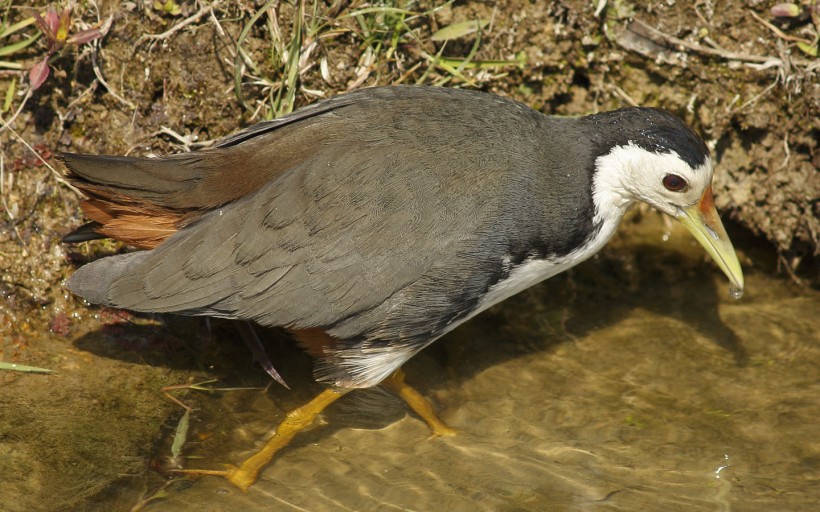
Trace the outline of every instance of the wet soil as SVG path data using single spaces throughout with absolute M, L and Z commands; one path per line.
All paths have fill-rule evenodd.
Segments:
M 260 492 L 300 503 L 270 485 L 292 474 L 305 479 L 295 494 L 334 474 L 377 474 L 367 456 L 344 467 L 345 458 L 383 441 L 400 460 L 402 439 L 414 438 L 414 455 L 432 457 L 444 467 L 461 452 L 471 461 L 493 461 L 491 453 L 509 454 L 502 483 L 491 483 L 488 466 L 458 476 L 421 466 L 406 472 L 388 458 L 383 484 L 408 486 L 394 503 L 436 503 L 448 486 L 466 506 L 493 493 L 509 497 L 510 509 L 535 510 L 545 500 L 570 508 L 579 495 L 600 508 L 624 509 L 675 488 L 677 476 L 688 483 L 675 505 L 698 503 L 697 489 L 705 488 L 759 511 L 783 492 L 795 497 L 795 506 L 817 499 L 818 454 L 808 438 L 806 410 L 816 411 L 817 285 L 820 215 L 820 90 L 817 61 L 752 17 L 770 19 L 764 2 L 657 2 L 642 6 L 612 1 L 597 17 L 591 1 L 458 2 L 430 12 L 431 4 L 407 4 L 412 13 L 398 22 L 392 12 L 368 21 L 351 15 L 366 6 L 359 2 L 307 3 L 303 18 L 285 1 L 245 32 L 243 63 L 237 64 L 236 42 L 262 3 L 223 1 L 184 28 L 160 40 L 142 37 L 167 31 L 198 12 L 200 5 L 181 1 L 178 16 L 141 4 L 104 1 L 75 9 L 75 27 L 111 19 L 110 29 L 97 47 L 71 48 L 54 62 L 54 75 L 30 98 L 10 129 L 0 132 L 2 208 L 0 215 L 0 361 L 50 368 L 48 375 L 0 371 L 0 502 L 10 510 L 127 510 L 168 483 L 170 440 L 181 410 L 161 394 L 162 386 L 218 378 L 218 387 L 267 387 L 268 379 L 252 362 L 232 325 L 162 317 L 141 317 L 88 307 L 66 292 L 61 283 L 81 263 L 122 248 L 109 242 L 65 247 L 59 238 L 81 222 L 77 196 L 44 165 L 59 151 L 144 155 L 184 151 L 282 111 L 276 99 L 287 79 L 273 40 L 289 41 L 296 18 L 306 21 L 294 107 L 353 88 L 402 82 L 478 88 L 515 98 L 545 112 L 574 115 L 638 104 L 666 108 L 680 115 L 706 138 L 716 158 L 715 197 L 744 264 L 763 291 L 737 305 L 726 305 L 708 263 L 699 257 L 656 256 L 669 248 L 650 235 L 609 247 L 596 261 L 468 324 L 410 366 L 455 426 L 470 433 L 435 459 L 421 426 L 405 416 L 401 405 L 352 406 L 354 419 L 300 442 L 294 452 L 319 447 L 301 463 L 275 465 Z M 320 389 L 310 380 L 310 362 L 279 334 L 267 333 L 267 349 L 283 354 L 285 378 L 299 384 L 290 395 L 283 390 L 183 394 L 183 399 L 200 408 L 185 453 L 236 461 L 287 410 Z M 577 469 L 562 487 L 556 479 L 563 467 L 542 466 L 518 492 L 503 483 L 520 479 L 527 455 L 502 440 L 509 431 L 521 447 L 544 435 L 559 444 L 540 447 L 546 457 Z M 730 489 L 700 474 L 718 468 L 730 432 L 745 440 L 738 447 L 769 480 L 736 473 Z M 357 506 L 341 489 L 352 489 L 357 479 L 335 480 L 320 493 L 325 502 L 300 502 L 308 509 L 342 503 L 350 509 L 370 509 L 384 493 L 378 480 L 361 484 L 375 500 Z M 225 493 L 217 483 L 178 495 L 192 485 L 188 480 L 171 483 L 173 497 L 150 505 L 181 510 Z M 434 32 L 453 23 L 481 18 L 491 21 L 481 32 L 444 43 L 430 40 Z M 711 386 L 733 392 L 698 404 L 699 392 L 661 385 L 678 370 L 685 372 L 676 386 L 694 385 L 701 370 Z M 699 444 L 669 425 L 684 412 L 697 417 L 709 441 Z M 502 402 L 495 416 L 472 408 L 505 395 L 523 395 L 531 388 L 542 409 L 529 402 Z M 613 441 L 599 467 L 584 460 L 599 436 Z M 657 473 L 623 475 L 623 468 L 649 468 L 655 460 L 669 477 L 647 486 Z M 818 30 L 809 21 L 782 28 L 788 36 L 810 38 Z M 658 332 L 684 332 L 636 361 Z M 389 436 L 378 442 L 369 431 L 352 440 L 368 416 Z M 647 449 L 625 455 L 622 450 L 650 425 Z M 605 389 L 625 380 L 634 384 L 618 391 L 629 405 L 606 409 L 616 393 Z M 510 357 L 491 357 L 498 337 L 513 339 Z M 441 59 L 469 57 L 477 64 L 453 72 Z M 418 487 L 427 469 L 441 478 L 425 496 Z M 691 44 L 688 50 L 638 25 L 636 21 Z M 524 407 L 540 420 L 506 422 Z M 699 453 L 671 454 L 680 442 Z M 600 409 L 612 414 L 599 422 L 589 417 Z M 11 18 L 31 15 L 27 6 L 12 11 Z M 776 407 L 766 419 L 749 412 Z M 489 438 L 500 444 L 469 452 Z M 9 88 L 9 76 L 1 75 L 0 94 Z M 693 300 L 700 316 L 685 312 Z M 662 391 L 651 400 L 641 389 Z M 723 56 L 701 50 L 718 46 Z M 533 380 L 540 370 L 554 377 Z M 32 63 L 42 47 L 25 56 Z M 478 336 L 483 328 L 499 336 Z M 479 340 L 475 350 L 463 339 Z M 640 222 L 625 230 L 641 232 Z M 748 56 L 772 57 L 767 63 Z

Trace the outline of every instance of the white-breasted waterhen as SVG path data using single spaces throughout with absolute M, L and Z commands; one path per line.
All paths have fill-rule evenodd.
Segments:
M 403 382 L 400 367 L 421 349 L 485 309 L 592 256 L 612 237 L 627 207 L 640 200 L 681 221 L 717 262 L 738 295 L 744 286 L 741 267 L 711 200 L 712 162 L 704 142 L 675 115 L 652 108 L 629 108 L 582 117 L 550 117 L 509 99 L 481 92 L 425 87 L 399 86 L 365 89 L 320 102 L 273 121 L 259 123 L 204 150 L 155 159 L 63 154 L 68 179 L 89 198 L 81 205 L 90 223 L 65 238 L 69 242 L 108 236 L 146 250 L 107 257 L 80 268 L 66 283 L 70 290 L 95 304 L 138 311 L 215 316 L 286 328 L 316 358 L 315 377 L 331 387 L 286 417 L 266 446 L 239 466 L 216 472 L 246 490 L 277 451 L 347 390 L 387 383 L 440 435 L 452 432 L 433 415 L 430 404 Z

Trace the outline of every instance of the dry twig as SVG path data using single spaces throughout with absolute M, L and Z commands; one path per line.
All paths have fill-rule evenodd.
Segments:
M 141 46 L 145 41 L 151 41 L 150 49 L 155 43 L 169 38 L 177 32 L 190 25 L 196 22 L 205 16 L 211 14 L 213 10 L 222 0 L 215 0 L 215 1 L 207 5 L 202 6 L 198 12 L 174 25 L 168 30 L 159 34 L 147 34 L 140 37 L 134 46 L 135 50 Z
M 0 133 L 7 129 L 13 132 L 11 126 L 22 111 L 28 101 L 31 97 L 33 92 L 30 86 L 27 90 L 25 95 L 17 109 L 9 119 L 6 121 L 0 113 Z
M 633 107 L 639 106 L 639 104 L 625 91 L 617 85 L 611 84 L 613 85 L 609 85 L 610 89 L 615 92 L 617 96 L 618 96 L 623 100 L 629 105 Z

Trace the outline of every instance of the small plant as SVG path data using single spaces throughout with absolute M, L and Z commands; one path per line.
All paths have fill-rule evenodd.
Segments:
M 13 35 L 23 30 L 36 22 L 33 16 L 19 22 L 9 25 L 5 25 L 5 20 L 0 20 L 0 58 L 6 59 L 21 52 L 34 43 L 40 37 L 39 33 L 13 43 L 6 42 Z M 0 69 L 23 70 L 23 65 L 18 62 L 7 60 L 0 60 Z
M 820 47 L 820 3 L 815 2 L 814 5 L 799 6 L 793 3 L 781 3 L 771 7 L 770 13 L 780 25 L 795 26 L 811 22 L 815 28 L 814 33 L 813 41 L 796 38 L 790 39 L 796 42 L 797 47 L 804 53 L 812 57 L 818 57 L 818 47 Z
M 154 0 L 153 4 L 153 8 L 158 11 L 174 16 L 180 15 L 182 11 L 179 5 L 173 0 Z
M 81 45 L 102 37 L 102 32 L 97 28 L 88 29 L 69 35 L 69 31 L 71 23 L 71 11 L 69 7 L 65 7 L 59 15 L 54 7 L 49 7 L 43 17 L 38 13 L 34 14 L 35 22 L 42 33 L 47 43 L 46 55 L 30 69 L 28 74 L 31 90 L 36 90 L 43 84 L 50 74 L 50 66 L 49 62 L 54 55 L 60 52 L 68 45 Z

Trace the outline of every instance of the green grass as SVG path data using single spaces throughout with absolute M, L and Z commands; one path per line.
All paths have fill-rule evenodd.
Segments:
M 238 103 L 255 116 L 270 119 L 292 112 L 297 105 L 299 94 L 318 97 L 327 89 L 351 89 L 374 83 L 461 84 L 477 87 L 479 82 L 474 75 L 484 72 L 497 72 L 523 66 L 524 60 L 477 60 L 476 56 L 481 48 L 483 31 L 488 27 L 489 20 L 480 19 L 463 21 L 442 28 L 431 35 L 432 18 L 439 10 L 449 6 L 451 1 L 431 9 L 420 9 L 416 1 L 386 1 L 371 3 L 354 2 L 336 13 L 335 4 L 328 6 L 319 2 L 279 2 L 271 0 L 257 10 L 249 13 L 236 42 L 234 65 L 234 90 Z M 355 64 L 348 65 L 339 73 L 329 67 L 327 52 L 340 49 L 355 55 Z M 448 40 L 474 37 L 467 56 L 451 56 L 448 52 Z M 261 42 L 268 45 L 264 53 L 250 49 Z M 306 81 L 314 84 L 312 89 L 306 88 Z

